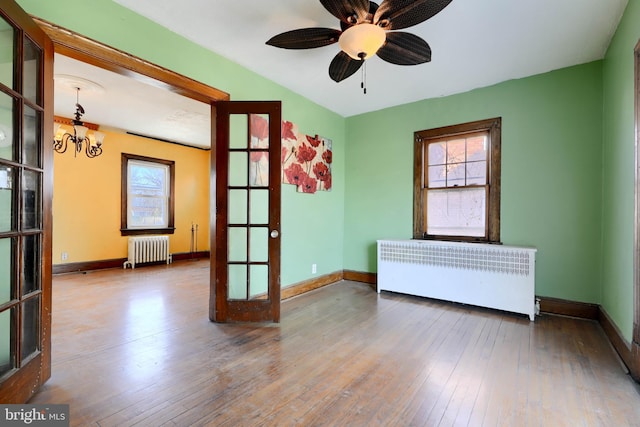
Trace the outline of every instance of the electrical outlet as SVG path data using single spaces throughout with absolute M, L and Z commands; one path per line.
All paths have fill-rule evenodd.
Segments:
M 64 261 L 66 261 L 68 258 L 68 253 L 66 252 L 62 252 L 61 256 L 61 260 Z
M 316 264 L 312 264 L 311 268 L 311 272 L 312 274 L 316 274 L 317 270 L 317 266 Z

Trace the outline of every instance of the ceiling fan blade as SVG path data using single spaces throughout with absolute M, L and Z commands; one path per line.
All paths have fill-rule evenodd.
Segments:
M 452 0 L 384 0 L 376 12 L 374 18 L 373 23 L 381 26 L 386 30 L 394 30 L 407 28 L 420 23 L 430 18 L 438 13 L 451 3 Z
M 339 82 L 349 77 L 359 70 L 364 62 L 363 60 L 355 60 L 341 50 L 334 58 L 330 64 L 329 69 L 329 75 L 334 81 Z
M 320 0 L 321 4 L 333 15 L 341 21 L 350 25 L 363 22 L 365 21 L 369 12 L 370 2 L 369 0 Z
M 415 65 L 431 61 L 431 49 L 427 42 L 414 34 L 402 32 L 388 32 L 386 42 L 376 53 L 382 59 L 390 63 L 398 65 Z
M 276 35 L 266 42 L 266 44 L 280 48 L 291 49 L 305 49 L 321 47 L 332 44 L 338 41 L 341 31 L 336 29 L 315 27 L 313 28 L 306 28 L 293 30 Z

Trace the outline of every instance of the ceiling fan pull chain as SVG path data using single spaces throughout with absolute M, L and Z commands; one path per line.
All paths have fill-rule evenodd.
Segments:
M 365 96 L 367 92 L 366 81 L 367 76 L 366 69 L 366 62 L 362 65 L 364 65 L 364 71 L 363 69 L 364 75 L 364 86 L 363 88 Z
M 366 95 L 367 92 L 366 87 L 366 62 L 363 57 L 362 62 L 363 60 L 363 63 L 361 77 L 361 88 L 363 89 L 363 93 Z

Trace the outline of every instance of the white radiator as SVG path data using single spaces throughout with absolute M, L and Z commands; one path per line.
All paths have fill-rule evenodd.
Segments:
M 136 264 L 152 262 L 164 261 L 168 264 L 172 262 L 172 257 L 169 251 L 169 240 L 168 236 L 139 236 L 135 237 L 129 237 L 128 242 L 128 260 L 124 262 L 123 269 L 130 265 L 134 269 Z
M 471 243 L 416 240 L 379 240 L 377 260 L 378 264 L 377 281 L 377 291 L 389 291 L 444 300 L 525 314 L 533 321 L 536 313 L 535 290 L 535 248 Z

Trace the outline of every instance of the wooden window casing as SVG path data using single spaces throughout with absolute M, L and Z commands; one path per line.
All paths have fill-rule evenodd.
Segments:
M 493 243 L 500 243 L 500 186 L 501 164 L 501 118 L 489 119 L 456 125 L 414 132 L 414 223 L 413 238 L 418 239 L 426 239 L 460 241 L 475 241 Z M 486 167 L 486 182 L 482 184 L 442 186 L 438 188 L 428 188 L 427 177 L 427 152 L 429 144 L 477 136 L 487 134 Z M 486 193 L 485 202 L 485 228 L 483 236 L 428 234 L 427 199 L 429 191 L 454 190 L 464 191 L 485 188 Z M 442 166 L 446 168 L 450 166 L 446 161 Z M 470 164 L 465 157 L 464 165 Z
M 175 162 L 166 160 L 131 154 L 122 153 L 121 180 L 121 235 L 125 236 L 132 235 L 165 234 L 173 234 L 175 229 Z M 134 160 L 165 165 L 169 167 L 169 186 L 168 209 L 168 223 L 167 227 L 133 228 L 129 228 L 127 219 L 128 205 L 128 166 L 129 160 Z

